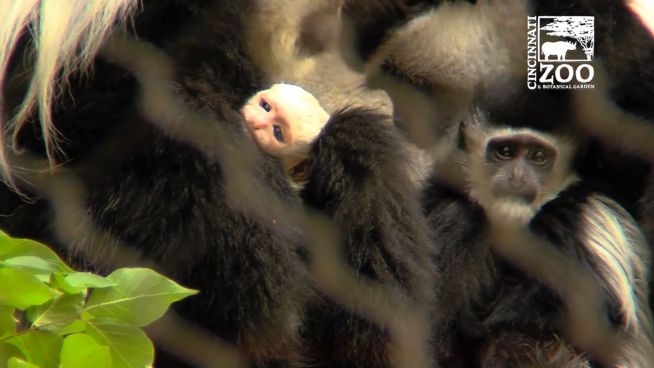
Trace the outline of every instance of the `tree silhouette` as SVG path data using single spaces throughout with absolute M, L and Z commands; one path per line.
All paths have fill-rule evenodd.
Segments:
M 546 34 L 552 36 L 556 36 L 569 38 L 573 38 L 579 42 L 588 60 L 591 60 L 594 50 L 594 17 L 576 16 L 571 16 L 569 17 L 554 17 L 552 22 L 547 25 L 540 28 L 540 30 L 547 31 Z

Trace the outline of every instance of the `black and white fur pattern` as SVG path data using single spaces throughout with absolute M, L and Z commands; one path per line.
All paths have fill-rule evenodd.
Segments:
M 66 169 L 80 176 L 87 185 L 86 209 L 93 224 L 160 262 L 162 271 L 189 286 L 207 290 L 195 299 L 189 299 L 177 309 L 235 346 L 257 366 L 292 365 L 300 361 L 298 345 L 304 307 L 311 299 L 305 271 L 300 257 L 302 240 L 291 229 L 275 227 L 228 201 L 223 188 L 225 172 L 219 162 L 210 162 L 194 147 L 162 132 L 137 115 L 135 77 L 122 68 L 94 57 L 108 35 L 122 24 L 135 25 L 134 33 L 168 55 L 174 62 L 176 72 L 173 86 L 188 105 L 210 115 L 236 132 L 242 124 L 235 110 L 270 78 L 256 61 L 251 44 L 242 38 L 248 20 L 245 13 L 258 9 L 256 1 L 143 0 L 102 1 L 82 2 L 52 0 L 2 1 L 0 14 L 9 14 L 0 26 L 0 74 L 3 83 L 2 118 L 17 137 L 12 145 L 5 138 L 2 153 L 9 149 L 25 149 L 60 163 L 67 156 Z M 332 191 L 314 199 L 305 193 L 305 200 L 347 229 L 345 236 L 374 234 L 364 248 L 348 248 L 354 268 L 364 275 L 371 273 L 419 305 L 428 299 L 429 291 L 420 289 L 418 280 L 429 279 L 423 273 L 421 242 L 420 217 L 413 218 L 412 188 L 395 179 L 396 161 L 379 161 L 366 155 L 364 161 L 341 159 L 331 172 L 333 161 L 321 167 L 328 172 L 316 178 Z M 437 314 L 453 315 L 459 329 L 447 337 L 452 325 L 439 330 L 448 342 L 453 336 L 476 337 L 505 328 L 505 319 L 515 313 L 523 317 L 517 325 L 535 326 L 536 331 L 557 330 L 557 312 L 542 315 L 542 305 L 526 297 L 526 307 L 520 310 L 521 287 L 552 302 L 549 292 L 521 275 L 518 285 L 478 235 L 485 225 L 483 211 L 465 196 L 438 192 L 442 187 L 431 186 L 426 192 L 426 206 L 439 242 L 452 241 L 440 249 L 439 265 L 452 279 L 442 285 L 457 285 L 461 288 L 438 288 L 439 300 L 452 303 L 437 309 Z M 542 208 L 531 221 L 534 231 L 565 239 L 551 241 L 574 250 L 585 249 L 578 240 L 564 236 L 576 232 L 576 215 L 594 194 L 569 188 Z M 50 209 L 43 201 L 33 206 L 10 196 L 1 225 L 17 234 L 53 239 Z M 336 313 L 319 314 L 316 320 L 344 313 L 348 322 L 337 326 L 342 333 L 369 331 L 346 341 L 346 347 L 356 347 L 360 341 L 370 342 L 377 353 L 373 361 L 389 364 L 384 345 L 388 337 L 382 328 L 335 304 Z M 298 202 L 275 161 L 257 153 L 254 161 L 262 167 L 256 171 L 273 194 L 293 204 Z M 112 156 L 112 163 L 92 161 L 94 148 L 122 133 L 121 129 L 141 131 L 134 146 L 120 148 L 120 160 Z M 392 153 L 367 144 L 365 134 L 353 134 L 350 140 L 328 144 L 324 158 L 348 146 L 379 154 Z M 626 86 L 635 77 L 619 67 L 633 60 L 641 65 L 648 58 L 637 53 L 611 52 L 606 53 L 616 58 L 614 73 L 624 71 Z M 382 64 L 382 69 L 402 75 L 401 67 L 416 67 L 399 61 L 402 42 L 392 41 L 384 30 L 377 41 L 388 40 L 398 67 Z M 347 222 L 359 203 L 363 209 L 383 209 L 373 223 Z M 393 26 L 401 26 L 430 5 L 432 1 L 405 1 L 412 5 Z M 450 4 L 442 9 L 474 15 L 493 9 L 492 3 L 479 1 L 481 8 Z M 618 290 L 614 310 L 632 310 L 622 298 L 629 294 L 619 281 L 607 289 Z M 414 75 L 407 79 L 421 86 L 439 86 L 428 78 L 449 76 L 445 73 Z M 474 57 L 475 47 L 448 47 L 455 52 L 453 67 L 463 58 Z M 32 60 L 26 30 L 31 27 L 42 44 Z M 379 119 L 378 115 L 361 112 L 331 118 L 352 121 Z M 339 185 L 350 180 L 359 185 L 361 203 Z M 623 101 L 642 102 L 644 94 L 640 89 L 633 100 L 628 88 L 619 91 Z M 462 101 L 469 101 L 469 90 L 485 83 L 465 79 Z M 414 247 L 413 254 L 393 253 L 395 241 Z M 410 213 L 398 232 L 385 233 L 396 225 L 397 213 Z M 507 287 L 492 304 L 484 301 L 497 285 Z M 490 21 L 471 28 L 471 32 L 494 30 L 495 24 Z M 373 355 L 357 356 L 356 348 L 345 358 L 364 363 Z M 632 265 L 617 281 L 629 279 L 641 269 Z M 601 201 L 590 206 L 613 214 L 613 206 Z M 607 268 L 614 271 L 633 264 L 628 258 Z M 94 73 L 86 80 L 78 72 L 93 63 Z M 438 27 L 428 19 L 419 19 L 413 27 Z M 3 156 L 0 162 L 8 174 L 17 172 Z M 243 303 L 215 303 L 226 295 Z M 373 266 L 355 262 L 372 254 Z M 444 359 L 456 355 L 457 349 L 445 349 Z M 420 60 L 441 63 L 425 52 Z M 490 316 L 477 308 L 490 306 L 495 315 Z M 56 86 L 68 80 L 71 90 L 61 90 Z M 83 262 L 89 269 L 99 265 L 93 259 Z M 75 245 L 92 247 L 83 236 Z M 451 19 L 462 27 L 469 27 L 470 22 Z M 68 139 L 57 143 L 55 130 Z M 432 34 L 402 39 L 418 41 Z M 331 342 L 336 344 L 344 336 L 338 333 Z M 95 177 L 82 169 L 93 166 Z M 59 240 L 62 253 L 71 250 Z M 570 210 L 554 215 L 552 208 Z M 104 254 L 114 254 L 113 242 Z M 388 200 L 376 208 L 378 197 Z M 346 245 L 359 244 L 353 236 Z M 456 69 L 463 78 L 472 74 Z M 492 342 L 481 350 L 492 351 Z M 620 225 L 628 229 L 627 217 Z M 469 251 L 474 257 L 459 257 Z M 382 271 L 397 271 L 392 277 Z M 35 221 L 45 226 L 36 230 Z M 242 265 L 254 265 L 245 272 Z
M 654 112 L 649 102 L 654 89 L 654 75 L 650 67 L 654 48 L 654 38 L 631 9 L 632 2 L 620 0 L 588 1 L 550 1 L 528 0 L 494 1 L 442 1 L 368 0 L 346 2 L 343 13 L 353 26 L 352 42 L 359 68 L 367 74 L 369 85 L 385 90 L 392 99 L 395 117 L 410 139 L 424 149 L 429 150 L 442 175 L 454 184 L 461 180 L 448 162 L 454 152 L 451 143 L 456 140 L 456 127 L 469 111 L 470 104 L 481 96 L 493 104 L 505 104 L 507 112 L 502 120 L 508 126 L 523 126 L 548 131 L 572 133 L 582 145 L 591 140 L 594 147 L 599 146 L 579 172 L 584 178 L 592 177 L 592 185 L 614 197 L 633 215 L 639 212 L 638 204 L 646 178 L 651 169 Z M 571 92 L 559 91 L 530 91 L 526 89 L 526 16 L 552 15 L 595 16 L 595 90 Z M 547 122 L 544 115 L 557 115 Z M 628 180 L 623 180 L 624 172 L 629 174 Z M 617 156 L 630 156 L 620 160 Z
M 120 261 L 121 245 L 145 257 L 160 271 L 184 285 L 201 290 L 200 294 L 175 305 L 173 309 L 186 319 L 232 346 L 254 367 L 298 366 L 308 361 L 320 366 L 391 366 L 390 331 L 381 323 L 323 293 L 308 271 L 305 260 L 312 259 L 308 234 L 269 213 L 290 213 L 304 204 L 334 223 L 341 236 L 341 248 L 353 277 L 366 280 L 388 291 L 388 296 L 425 310 L 431 302 L 433 268 L 425 221 L 420 209 L 417 187 L 406 179 L 408 160 L 403 153 L 401 137 L 385 116 L 370 110 L 354 109 L 334 113 L 313 147 L 309 181 L 301 195 L 293 191 L 277 161 L 248 145 L 238 108 L 276 75 L 265 75 L 276 66 L 258 65 L 247 36 L 251 12 L 269 8 L 256 1 L 153 0 L 89 1 L 36 0 L 1 3 L 0 12 L 9 15 L 0 26 L 0 70 L 3 82 L 2 117 L 16 137 L 12 144 L 3 143 L 1 151 L 20 150 L 55 163 L 53 176 L 65 170 L 83 187 L 81 208 L 74 209 L 85 216 L 84 221 L 66 225 L 67 213 L 52 216 L 57 210 L 47 194 L 19 179 L 11 184 L 30 194 L 46 194 L 36 205 L 22 201 L 7 187 L 2 187 L 0 227 L 17 236 L 35 237 L 47 242 L 78 267 L 108 273 L 107 259 Z M 276 200 L 283 208 L 260 208 L 267 198 L 232 199 L 236 187 L 228 185 L 236 172 L 230 171 L 229 158 L 210 154 L 211 143 L 233 143 L 249 155 L 245 175 L 263 186 L 262 194 Z M 212 130 L 214 125 L 222 127 L 223 140 L 197 133 L 205 145 L 195 144 L 193 134 L 181 135 L 179 128 Z M 188 364 L 158 348 L 156 366 L 182 367 Z M 145 51 L 145 55 L 117 56 L 123 38 Z M 21 173 L 11 160 L 1 159 L 7 182 Z M 122 23 L 130 26 L 112 47 L 103 43 Z M 149 93 L 170 89 L 175 102 L 149 100 Z M 33 27 L 35 39 L 49 38 L 34 53 L 27 30 Z M 161 88 L 153 88 L 145 73 L 162 74 Z M 167 60 L 160 65 L 153 62 L 145 72 L 136 65 L 147 58 Z M 295 46 L 283 42 L 291 30 L 284 28 L 277 35 L 288 52 Z M 343 346 L 344 355 L 324 354 Z M 54 131 L 67 139 L 56 142 Z M 81 73 L 92 65 L 93 73 Z
M 303 246 L 302 237 L 290 229 L 277 229 L 229 200 L 224 161 L 210 161 L 201 149 L 188 142 L 161 131 L 139 110 L 144 104 L 136 90 L 148 90 L 137 70 L 133 75 L 125 66 L 95 56 L 107 37 L 121 23 L 133 25 L 128 34 L 138 35 L 142 43 L 170 58 L 175 68 L 174 80 L 163 83 L 174 88 L 177 98 L 189 110 L 213 118 L 247 149 L 248 142 L 238 110 L 246 98 L 262 87 L 260 72 L 241 47 L 244 2 L 158 1 L 123 1 L 63 2 L 45 0 L 41 1 L 2 3 L 16 11 L 32 12 L 25 23 L 3 23 L 0 34 L 22 33 L 24 27 L 39 24 L 37 37 L 61 37 L 32 53 L 26 38 L 1 39 L 16 50 L 13 61 L 2 71 L 6 81 L 5 117 L 21 118 L 12 114 L 20 103 L 38 108 L 25 114 L 24 126 L 14 125 L 15 144 L 5 149 L 22 149 L 39 157 L 43 140 L 52 148 L 56 144 L 46 132 L 57 130 L 65 139 L 57 143 L 63 154 L 53 156 L 54 149 L 46 149 L 50 160 L 68 159 L 65 169 L 78 177 L 85 191 L 82 211 L 89 220 L 68 228 L 53 221 L 52 208 L 42 200 L 38 207 L 18 202 L 24 216 L 4 217 L 2 227 L 17 235 L 42 238 L 78 267 L 107 273 L 106 259 L 120 258 L 120 243 L 147 257 L 159 271 L 185 285 L 201 290 L 199 298 L 188 298 L 173 309 L 191 323 L 221 338 L 254 365 L 295 364 L 299 358 L 298 344 L 304 306 L 311 294 L 305 267 L 297 250 Z M 299 203 L 277 162 L 255 150 L 245 151 L 253 153 L 253 176 L 259 178 L 272 195 L 291 206 Z M 158 349 L 156 365 L 180 367 L 186 364 Z M 21 66 L 37 64 L 32 74 L 21 73 Z M 100 231 L 110 235 L 109 240 L 89 236 Z M 94 72 L 86 75 L 79 69 L 92 64 Z M 37 230 L 31 224 L 34 219 L 47 225 Z M 189 119 L 185 119 L 189 131 L 195 128 Z M 69 89 L 56 89 L 67 80 Z M 20 92 L 33 90 L 37 97 Z M 20 79 L 25 74 L 32 77 L 31 81 Z M 92 248 L 93 258 L 84 256 Z M 10 206 L 2 213 L 14 213 Z M 72 228 L 75 233 L 61 234 Z M 40 68 L 42 58 L 47 69 Z M 6 171 L 15 173 L 15 166 Z
M 471 119 L 475 122 L 468 122 L 460 132 L 464 137 L 465 151 L 463 160 L 458 161 L 464 172 L 464 185 L 470 198 L 480 205 L 487 212 L 487 216 L 499 221 L 516 222 L 523 225 L 528 223 L 544 204 L 555 198 L 559 193 L 579 179 L 570 167 L 575 153 L 574 142 L 563 137 L 556 139 L 551 135 L 526 128 L 501 128 L 482 123 L 483 113 L 477 110 L 471 114 Z M 557 148 L 556 164 L 548 174 L 535 199 L 529 204 L 510 198 L 500 201 L 493 193 L 489 178 L 490 174 L 486 169 L 486 148 L 490 140 L 496 138 L 508 138 L 521 134 L 528 135 L 554 146 Z
M 466 157 L 456 146 L 459 122 L 468 114 L 470 104 L 480 96 L 494 104 L 505 104 L 502 123 L 519 128 L 537 128 L 544 131 L 571 134 L 584 150 L 589 134 L 601 142 L 599 149 L 583 152 L 584 162 L 575 162 L 574 170 L 581 180 L 571 187 L 583 186 L 585 195 L 566 189 L 550 202 L 576 209 L 583 205 L 585 215 L 597 209 L 599 217 L 615 223 L 602 223 L 615 231 L 585 235 L 585 243 L 575 240 L 574 249 L 591 249 L 596 256 L 607 253 L 619 258 L 600 258 L 604 265 L 597 269 L 605 286 L 624 306 L 639 305 L 637 314 L 646 316 L 650 313 L 643 298 L 642 280 L 650 266 L 648 258 L 637 256 L 648 250 L 631 215 L 650 212 L 651 204 L 641 199 L 644 180 L 651 169 L 646 165 L 633 165 L 642 159 L 651 161 L 652 121 L 651 95 L 654 90 L 651 62 L 654 40 L 622 0 L 592 1 L 442 1 L 369 0 L 347 2 L 343 14 L 352 20 L 356 65 L 366 72 L 370 86 L 386 90 L 393 101 L 395 116 L 410 139 L 433 153 L 436 173 L 425 192 L 426 207 L 437 233 L 452 241 L 449 250 L 441 250 L 442 266 L 455 274 L 448 280 L 465 292 L 451 292 L 474 305 L 488 285 L 500 284 L 493 277 L 494 260 L 484 239 L 474 234 L 484 230 L 486 216 L 477 203 L 468 197 L 466 173 L 460 168 Z M 554 15 L 594 15 L 596 24 L 597 91 L 588 93 L 532 93 L 526 90 L 526 15 Z M 649 349 L 652 333 L 648 316 L 641 331 L 632 335 L 641 352 L 629 356 L 645 367 L 642 351 Z M 534 208 L 507 208 L 532 224 L 547 213 Z M 545 227 L 540 231 L 577 234 L 581 225 L 575 218 L 559 229 Z M 457 324 L 469 327 L 475 317 L 457 318 Z M 463 254 L 483 265 L 478 270 Z M 469 336 L 476 336 L 482 328 L 475 326 Z M 455 355 L 460 346 L 441 353 Z M 635 152 L 639 157 L 624 157 L 623 152 Z M 509 350 L 491 349 L 500 357 Z M 606 238 L 602 247 L 593 239 Z M 624 252 L 624 244 L 630 244 L 632 252 Z M 560 346 L 552 342 L 535 346 Z M 631 276 L 622 271 L 622 267 L 632 270 Z M 628 242 L 620 231 L 631 234 Z M 588 217 L 583 223 L 598 223 Z M 562 211 L 570 218 L 574 212 Z
M 598 278 L 606 294 L 607 317 L 625 336 L 615 361 L 616 367 L 647 367 L 652 355 L 652 319 L 648 301 L 650 249 L 636 222 L 619 204 L 607 197 L 589 190 L 571 170 L 572 148 L 565 139 L 532 130 L 495 127 L 482 124 L 471 124 L 464 130 L 468 134 L 463 164 L 467 172 L 465 189 L 449 189 L 435 176 L 425 191 L 426 209 L 434 229 L 436 241 L 442 238 L 451 240 L 439 248 L 442 267 L 463 276 L 437 297 L 454 299 L 461 311 L 446 317 L 440 326 L 461 326 L 458 331 L 443 334 L 444 347 L 438 347 L 445 357 L 444 366 L 456 366 L 464 357 L 455 355 L 462 349 L 478 349 L 483 367 L 521 366 L 530 364 L 552 366 L 588 367 L 591 363 L 583 352 L 576 353 L 563 339 L 565 324 L 562 301 L 549 289 L 521 271 L 514 268 L 492 251 L 493 245 L 482 234 L 496 226 L 525 226 L 538 237 L 546 240 L 566 256 L 577 260 Z M 529 204 L 493 198 L 489 190 L 490 179 L 485 176 L 485 146 L 491 138 L 512 136 L 516 134 L 530 134 L 560 149 L 557 164 L 547 185 L 534 202 Z M 454 223 L 466 223 L 465 230 L 453 231 Z M 473 116 L 481 118 L 477 111 Z

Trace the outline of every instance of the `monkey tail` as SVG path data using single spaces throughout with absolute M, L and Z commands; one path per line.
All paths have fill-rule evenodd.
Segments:
M 0 27 L 0 86 L 8 79 L 10 64 L 18 45 L 23 43 L 27 33 L 30 32 L 32 41 L 26 43 L 27 47 L 23 55 L 32 58 L 29 83 L 27 92 L 16 114 L 7 123 L 1 119 L 8 114 L 4 111 L 4 96 L 0 93 L 0 147 L 0 171 L 8 182 L 12 183 L 10 168 L 6 154 L 8 147 L 5 137 L 5 132 L 13 132 L 14 137 L 33 112 L 36 106 L 48 157 L 51 165 L 54 165 L 54 155 L 58 150 L 58 133 L 52 121 L 51 104 L 60 92 L 59 84 L 66 81 L 68 76 L 77 71 L 87 70 L 101 46 L 111 31 L 119 25 L 125 25 L 138 6 L 140 0 L 91 0 L 87 1 L 67 0 L 21 0 L 0 2 L 0 13 L 3 17 Z
M 652 329 L 652 317 L 648 302 L 648 268 L 651 256 L 647 241 L 633 218 L 618 204 L 607 197 L 596 195 L 589 198 L 583 213 L 584 227 L 585 231 L 581 240 L 592 260 L 596 263 L 598 272 L 609 295 L 617 301 L 622 316 L 621 325 L 627 336 L 619 362 L 619 367 L 648 367 L 654 359 L 654 351 Z

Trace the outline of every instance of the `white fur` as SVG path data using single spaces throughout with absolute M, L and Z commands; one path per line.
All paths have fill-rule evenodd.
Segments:
M 638 226 L 631 216 L 615 202 L 603 196 L 595 195 L 588 200 L 582 212 L 581 241 L 585 249 L 596 264 L 602 283 L 608 294 L 616 299 L 624 321 L 623 327 L 627 334 L 619 367 L 649 367 L 653 353 L 652 318 L 648 303 L 649 275 L 648 267 L 651 257 L 648 244 Z
M 509 128 L 499 128 L 477 125 L 466 129 L 466 145 L 468 149 L 467 163 L 465 167 L 467 174 L 467 184 L 470 197 L 477 202 L 487 211 L 487 215 L 499 220 L 508 221 L 518 221 L 523 224 L 528 223 L 541 206 L 555 198 L 564 189 L 578 179 L 572 171 L 569 164 L 572 160 L 574 145 L 572 141 L 562 137 L 555 137 L 549 134 L 526 128 L 519 129 Z M 513 136 L 519 134 L 524 134 L 533 136 L 559 149 L 555 164 L 534 201 L 528 205 L 515 201 L 497 200 L 494 196 L 486 162 L 486 148 L 489 141 L 493 139 Z
M 298 44 L 302 22 L 311 13 L 320 11 L 333 13 L 333 17 L 337 17 L 341 7 L 342 0 L 259 0 L 255 2 L 256 10 L 247 18 L 246 31 L 246 47 L 249 54 L 257 65 L 261 67 L 269 81 L 290 80 L 301 78 L 314 68 L 315 63 L 312 58 L 300 55 L 298 48 Z
M 405 26 L 390 35 L 366 67 L 370 74 L 384 62 L 391 62 L 409 77 L 416 76 L 430 81 L 434 86 L 449 89 L 470 91 L 482 82 L 490 77 L 501 75 L 518 67 L 515 62 L 523 60 L 526 50 L 526 37 L 525 26 L 527 10 L 525 0 L 506 0 L 501 2 L 479 2 L 475 5 L 464 2 L 444 2 L 433 10 L 412 20 Z
M 365 66 L 366 75 L 388 93 L 393 103 L 394 115 L 400 119 L 411 140 L 432 154 L 435 168 L 441 180 L 455 187 L 463 187 L 465 179 L 458 161 L 460 153 L 451 143 L 456 135 L 458 122 L 465 117 L 477 89 L 497 78 L 504 80 L 511 76 L 524 74 L 524 63 L 526 52 L 526 21 L 528 2 L 523 0 L 506 0 L 502 1 L 478 1 L 475 5 L 462 1 L 441 3 L 432 10 L 417 17 L 390 33 Z M 382 68 L 383 64 L 389 64 L 401 71 L 404 78 L 413 83 L 397 82 L 392 78 L 383 78 Z M 425 89 L 412 88 L 414 85 L 425 85 Z
M 654 3 L 650 0 L 628 0 L 627 2 L 632 11 L 639 17 L 641 21 L 648 29 L 652 36 L 654 36 Z
M 61 85 L 71 73 L 88 68 L 108 34 L 118 25 L 126 22 L 139 3 L 139 0 L 2 0 L 0 4 L 0 13 L 2 17 L 0 24 L 0 85 L 7 77 L 9 60 L 21 34 L 31 31 L 35 46 L 34 53 L 34 67 L 28 91 L 18 112 L 8 125 L 0 119 L 0 128 L 16 133 L 34 111 L 36 107 L 43 132 L 47 153 L 52 165 L 54 154 L 57 150 L 58 134 L 53 124 L 51 106 L 62 89 Z M 9 170 L 5 155 L 6 143 L 0 142 L 2 146 L 0 161 L 4 173 L 8 176 Z M 4 101 L 0 95 L 0 105 Z
M 605 203 L 609 199 L 597 197 L 589 199 L 584 211 L 584 224 L 581 229 L 583 233 L 582 241 L 587 250 L 598 263 L 603 273 L 604 284 L 609 290 L 610 294 L 616 296 L 620 304 L 620 309 L 625 321 L 625 326 L 630 329 L 637 326 L 635 294 L 632 286 L 637 274 L 642 274 L 643 270 L 634 269 L 634 263 L 635 255 L 630 245 L 631 241 L 627 236 L 615 215 Z
M 291 149 L 284 155 L 295 155 L 306 156 L 310 145 L 318 135 L 329 119 L 329 115 L 321 106 L 318 100 L 310 93 L 298 86 L 289 84 L 275 84 L 269 89 L 281 99 L 285 101 L 283 105 L 291 107 L 286 109 L 286 111 L 293 129 L 293 143 Z
M 476 125 L 466 128 L 466 145 L 469 151 L 466 166 L 470 197 L 481 205 L 492 223 L 498 226 L 526 226 L 544 204 L 556 198 L 561 191 L 578 179 L 568 166 L 572 159 L 574 143 L 565 139 L 529 129 L 496 128 L 484 125 L 477 115 Z M 647 266 L 650 262 L 650 255 L 648 245 L 638 226 L 628 213 L 615 202 L 603 196 L 593 195 L 583 205 L 581 213 L 582 224 L 580 230 L 579 238 L 591 261 L 594 262 L 603 286 L 608 294 L 616 300 L 623 318 L 622 329 L 626 334 L 622 344 L 618 367 L 648 367 L 653 353 L 652 342 L 652 319 L 648 301 L 648 283 L 649 276 Z M 538 195 L 537 199 L 530 205 L 505 199 L 497 200 L 492 193 L 490 180 L 486 171 L 485 150 L 488 141 L 495 138 L 512 136 L 516 134 L 529 134 L 547 142 L 558 149 L 557 161 L 546 182 L 546 187 Z

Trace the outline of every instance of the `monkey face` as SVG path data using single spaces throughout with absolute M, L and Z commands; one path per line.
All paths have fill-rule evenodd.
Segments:
M 489 140 L 486 149 L 486 164 L 490 171 L 491 189 L 494 196 L 519 200 L 529 204 L 535 201 L 545 184 L 547 179 L 553 168 L 557 158 L 557 150 L 551 145 L 535 136 L 524 134 L 517 134 L 509 137 L 500 137 Z
M 328 120 L 329 116 L 322 108 L 316 98 L 311 94 L 298 86 L 287 84 L 275 84 L 271 88 L 261 91 L 248 100 L 241 111 L 246 123 L 247 128 L 260 148 L 267 153 L 280 160 L 285 167 L 290 168 L 307 158 L 311 142 L 315 139 Z
M 272 89 L 268 89 L 255 94 L 244 106 L 241 111 L 246 123 L 248 129 L 261 149 L 270 154 L 279 158 L 287 147 L 293 145 L 293 136 L 286 116 L 288 115 L 282 98 L 275 93 Z

